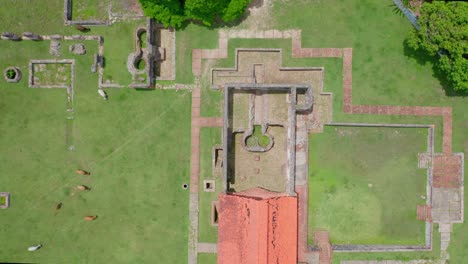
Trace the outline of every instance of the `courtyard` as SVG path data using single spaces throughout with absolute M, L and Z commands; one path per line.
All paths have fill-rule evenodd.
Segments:
M 330 230 L 332 244 L 390 244 L 421 245 L 425 244 L 424 237 L 425 223 L 416 219 L 416 205 L 425 203 L 427 178 L 425 169 L 418 169 L 417 163 L 418 152 L 424 152 L 427 147 L 427 133 L 424 129 L 410 128 L 336 127 L 332 126 L 325 128 L 324 133 L 311 135 L 310 142 L 310 150 L 309 213 L 309 226 L 313 229 L 324 228 Z

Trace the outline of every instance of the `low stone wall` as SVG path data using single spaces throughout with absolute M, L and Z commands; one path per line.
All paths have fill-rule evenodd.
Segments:
M 88 20 L 72 20 L 72 1 L 74 0 L 64 0 L 64 24 L 67 25 L 84 25 L 89 26 L 108 25 L 112 25 L 111 21 Z

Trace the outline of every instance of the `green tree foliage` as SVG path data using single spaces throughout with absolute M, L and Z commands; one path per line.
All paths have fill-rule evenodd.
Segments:
M 186 18 L 184 14 L 183 6 L 179 0 L 139 0 L 141 4 L 144 11 L 145 15 L 156 19 L 166 27 L 170 26 L 177 27 L 175 28 L 181 27 Z
M 452 2 L 434 1 L 431 3 L 424 3 L 421 10 L 421 15 L 418 21 L 421 27 L 419 31 L 413 30 L 407 38 L 407 42 L 410 47 L 416 50 L 420 49 L 425 51 L 431 55 L 440 57 L 437 66 L 446 76 L 454 90 L 468 92 L 468 2 Z
M 241 18 L 244 14 L 247 7 L 251 0 L 139 0 L 145 13 L 145 15 L 151 17 L 164 24 L 166 27 L 171 26 L 179 29 L 185 21 L 198 21 L 207 26 L 212 26 L 215 21 L 232 22 Z
M 204 25 L 211 26 L 214 21 L 216 17 L 223 13 L 224 10 L 229 3 L 229 0 L 186 0 L 185 5 L 185 14 L 192 19 L 201 21 Z

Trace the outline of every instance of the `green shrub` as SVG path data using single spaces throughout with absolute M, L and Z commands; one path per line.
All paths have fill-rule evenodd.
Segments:
M 6 74 L 8 79 L 14 79 L 16 77 L 16 73 L 13 69 L 9 69 Z

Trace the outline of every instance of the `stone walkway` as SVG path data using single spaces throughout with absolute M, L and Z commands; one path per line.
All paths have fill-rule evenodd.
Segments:
M 216 254 L 218 250 L 217 248 L 217 244 L 215 243 L 198 243 L 198 252 L 201 253 L 209 253 Z

